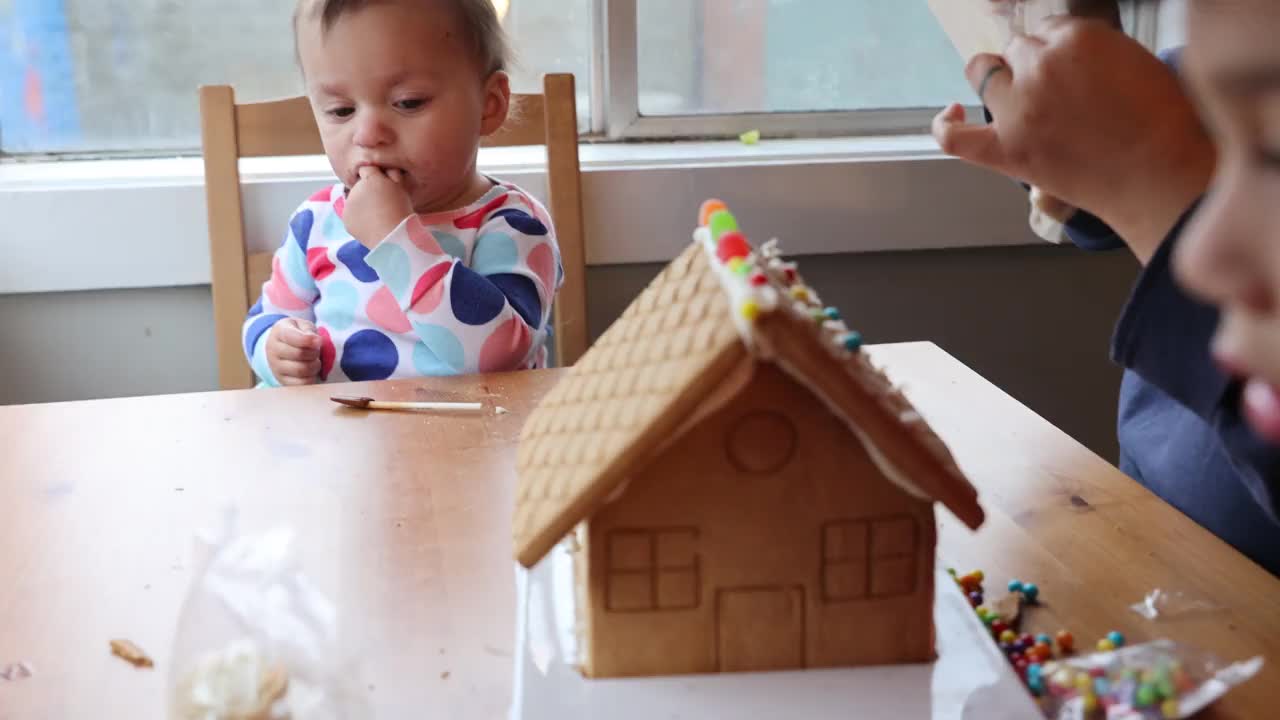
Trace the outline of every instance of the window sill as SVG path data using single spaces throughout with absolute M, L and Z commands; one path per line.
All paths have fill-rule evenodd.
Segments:
M 1026 224 L 1026 197 L 1015 183 L 944 157 L 929 136 L 832 139 L 766 140 L 752 147 L 736 142 L 614 143 L 581 145 L 588 264 L 599 265 L 665 261 L 676 255 L 688 240 L 698 203 L 710 196 L 725 198 L 755 238 L 780 237 L 786 252 L 793 255 L 1021 245 L 1037 243 Z M 202 163 L 199 157 L 0 164 L 0 216 L 6 220 L 6 271 L 0 274 L 0 294 L 208 284 L 209 274 Z M 333 176 L 324 157 L 251 159 L 241 163 L 247 233 L 254 251 L 277 246 L 291 210 Z M 481 170 L 523 186 L 545 199 L 544 153 L 541 147 L 483 149 Z M 47 261 L 51 247 L 57 247 L 59 261 L 52 269 Z

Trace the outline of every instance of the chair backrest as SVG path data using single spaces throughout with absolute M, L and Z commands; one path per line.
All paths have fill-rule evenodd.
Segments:
M 254 375 L 241 349 L 241 328 L 249 308 L 270 275 L 272 252 L 249 253 L 246 244 L 239 170 L 239 158 L 324 154 L 319 133 L 307 97 L 237 105 L 231 86 L 201 86 L 200 101 L 216 344 L 220 386 L 225 389 L 249 388 Z M 486 146 L 546 145 L 550 213 L 554 221 L 564 267 L 564 284 L 555 302 L 553 324 L 557 363 L 571 366 L 587 348 L 584 235 L 574 79 L 570 74 L 545 75 L 543 94 L 514 96 L 516 111 L 501 131 L 484 140 Z

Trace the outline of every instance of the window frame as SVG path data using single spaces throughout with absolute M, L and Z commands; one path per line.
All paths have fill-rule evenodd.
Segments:
M 605 100 L 601 105 L 604 116 L 592 115 L 592 129 L 609 139 L 677 140 L 695 138 L 733 138 L 746 129 L 756 129 L 767 137 L 817 137 L 924 133 L 939 108 L 794 112 L 765 112 L 645 116 L 639 110 L 637 0 L 595 0 L 598 55 L 603 64 L 592 71 L 600 77 Z
M 911 596 L 919 590 L 918 584 L 914 581 L 922 539 L 919 519 L 907 512 L 892 515 L 837 519 L 826 522 L 821 527 L 821 562 L 820 593 L 825 604 L 839 604 Z M 908 588 L 901 590 L 877 591 L 877 567 L 901 561 L 909 562 L 911 582 Z M 910 525 L 910 541 L 905 551 L 895 550 L 884 551 L 878 547 L 877 531 L 905 521 Z M 863 581 L 860 594 L 832 593 L 830 579 L 835 573 L 847 568 L 862 569 Z M 848 537 L 849 530 L 860 530 L 862 538 L 860 553 L 853 553 L 840 542 L 840 547 L 833 548 L 832 531 L 836 531 L 843 538 Z
M 606 533 L 604 561 L 605 588 L 604 609 L 611 613 L 649 613 L 694 610 L 701 606 L 701 563 L 698 551 L 699 531 L 693 527 L 628 528 L 614 528 Z M 688 575 L 692 600 L 688 603 L 665 603 L 661 590 L 663 574 Z M 643 603 L 615 601 L 616 579 L 641 579 L 649 588 Z M 669 564 L 662 556 L 663 539 L 683 538 L 690 546 L 689 564 Z M 641 563 L 619 568 L 616 556 L 620 543 L 641 540 L 647 547 Z
M 832 111 L 735 113 L 646 116 L 639 112 L 637 0 L 594 0 L 593 17 L 595 36 L 593 44 L 591 129 L 594 133 L 607 140 L 646 140 L 717 139 L 734 138 L 747 129 L 758 129 L 763 136 L 797 138 L 812 137 L 926 134 L 939 108 L 872 109 Z M 1155 49 L 1158 35 L 1159 6 L 1149 3 L 1128 3 L 1121 7 L 1126 30 L 1148 48 Z M 979 105 L 965 105 L 971 116 L 982 112 Z

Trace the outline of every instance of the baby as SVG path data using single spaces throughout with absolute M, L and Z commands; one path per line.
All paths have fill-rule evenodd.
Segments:
M 294 19 L 297 54 L 326 154 L 340 182 L 315 193 L 293 213 L 284 242 L 273 258 L 272 274 L 243 326 L 244 349 L 258 377 L 268 386 L 526 369 L 545 366 L 550 309 L 563 275 L 551 221 L 543 206 L 518 187 L 481 175 L 476 167 L 480 139 L 501 129 L 509 111 L 508 44 L 490 0 L 299 0 Z

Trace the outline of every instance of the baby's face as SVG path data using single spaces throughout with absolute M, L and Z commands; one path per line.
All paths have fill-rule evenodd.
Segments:
M 1187 232 L 1175 259 L 1178 278 L 1193 292 L 1222 309 L 1222 318 L 1214 343 L 1215 356 L 1227 371 L 1247 381 L 1243 409 L 1250 423 L 1263 436 L 1280 444 L 1280 44 L 1275 43 L 1275 31 L 1280 25 L 1280 4 L 1272 0 L 1198 0 L 1189 3 L 1188 36 L 1185 64 L 1188 77 L 1219 148 L 1218 165 L 1210 193 Z
M 307 89 L 326 152 L 335 173 L 348 188 L 355 185 L 362 165 L 401 170 L 416 211 L 425 212 L 445 210 L 474 183 L 476 151 L 481 137 L 497 130 L 505 119 L 507 82 L 503 72 L 484 79 L 452 14 L 441 3 L 380 2 L 342 16 L 325 32 L 319 19 L 299 19 L 298 50 Z

